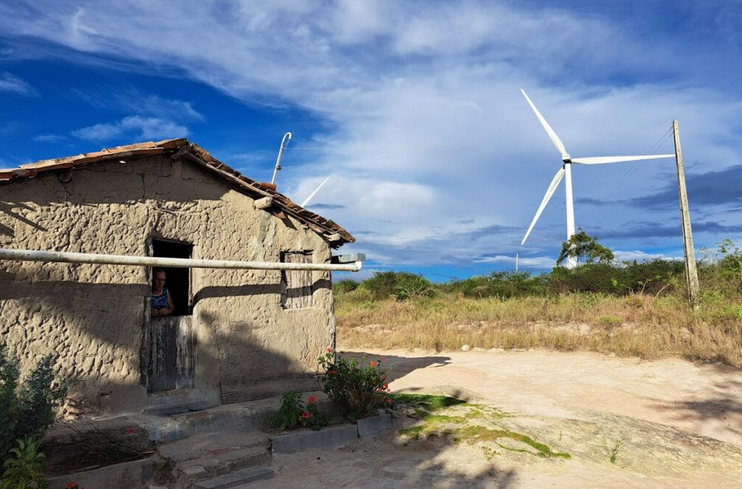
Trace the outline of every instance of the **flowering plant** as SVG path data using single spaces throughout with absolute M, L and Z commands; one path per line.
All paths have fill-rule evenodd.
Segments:
M 365 358 L 360 362 L 356 359 L 348 360 L 339 356 L 335 357 L 334 352 L 329 348 L 327 353 L 318 359 L 319 365 L 323 371 L 318 379 L 319 385 L 345 417 L 352 421 L 365 417 L 375 415 L 378 409 L 392 404 L 386 373 L 381 369 L 382 359 L 371 361 L 367 367 L 363 366 Z
M 316 431 L 329 424 L 329 417 L 318 409 L 316 405 L 317 400 L 315 396 L 310 396 L 307 401 L 306 406 L 301 400 L 302 393 L 295 391 L 287 391 L 282 398 L 279 410 L 269 415 L 269 422 L 273 427 L 277 427 L 283 430 L 289 429 L 299 425 L 310 428 Z

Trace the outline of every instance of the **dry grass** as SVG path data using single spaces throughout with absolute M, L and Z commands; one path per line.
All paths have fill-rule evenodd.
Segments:
M 342 348 L 419 348 L 439 351 L 460 349 L 464 345 L 482 348 L 549 348 L 559 350 L 586 350 L 649 358 L 676 355 L 693 360 L 716 362 L 742 367 L 742 303 L 706 298 L 699 310 L 694 311 L 676 296 L 660 297 L 637 295 L 622 297 L 582 294 L 566 295 L 548 298 L 527 297 L 504 300 L 496 298 L 473 299 L 447 295 L 405 302 L 357 300 L 351 293 L 339 296 L 336 306 L 339 342 Z

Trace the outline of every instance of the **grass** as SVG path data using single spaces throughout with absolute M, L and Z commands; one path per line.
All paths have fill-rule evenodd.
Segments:
M 494 444 L 505 450 L 531 454 L 543 458 L 556 458 L 571 459 L 569 453 L 555 452 L 548 446 L 524 434 L 518 433 L 499 425 L 497 421 L 509 416 L 496 408 L 472 404 L 462 400 L 449 397 L 420 394 L 393 394 L 394 403 L 402 402 L 413 406 L 420 423 L 408 428 L 401 429 L 397 432 L 414 440 L 450 436 L 456 443 L 465 442 L 471 444 Z M 491 459 L 497 452 L 490 447 L 484 447 L 485 458 Z M 503 444 L 505 438 L 522 445 Z
M 589 293 L 580 293 L 541 297 L 519 297 L 504 299 L 495 297 L 471 298 L 453 294 L 444 294 L 404 301 L 388 300 L 372 300 L 350 293 L 339 295 L 336 302 L 338 337 L 343 348 L 418 348 L 437 351 L 458 350 L 464 345 L 486 349 L 495 348 L 513 349 L 545 348 L 564 351 L 585 350 L 650 359 L 674 355 L 697 361 L 717 362 L 738 367 L 742 366 L 742 301 L 738 296 L 728 297 L 708 290 L 702 297 L 699 309 L 693 310 L 677 295 L 659 296 L 637 294 L 624 297 Z

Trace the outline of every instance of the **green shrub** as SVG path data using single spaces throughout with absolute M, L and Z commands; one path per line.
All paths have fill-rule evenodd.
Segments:
M 355 291 L 359 287 L 359 282 L 351 279 L 343 279 L 333 283 L 333 293 L 336 295 L 340 295 Z
M 0 344 L 0 417 L 3 421 L 0 425 L 0 460 L 4 460 L 16 440 L 32 436 L 41 437 L 53 422 L 57 406 L 66 394 L 66 386 L 56 382 L 53 370 L 55 359 L 53 355 L 48 355 L 43 358 L 22 385 L 19 386 L 19 370 L 17 358 L 9 357 L 6 344 Z
M 389 271 L 387 272 L 375 272 L 372 277 L 363 281 L 359 286 L 359 290 L 364 290 L 370 292 L 375 300 L 381 300 L 393 297 L 399 300 L 405 300 L 420 297 L 428 297 L 434 295 L 434 286 L 429 280 L 420 275 L 407 272 L 399 272 Z
M 546 280 L 544 275 L 534 276 L 528 272 L 496 271 L 487 276 L 480 276 L 462 280 L 451 281 L 443 287 L 447 291 L 461 294 L 467 297 L 483 298 L 488 297 L 495 297 L 508 298 L 530 296 L 542 296 L 546 294 Z
M 10 449 L 9 454 L 11 457 L 6 460 L 3 465 L 5 469 L 3 476 L 5 480 L 0 488 L 3 489 L 18 489 L 35 488 L 39 489 L 48 488 L 48 485 L 40 473 L 43 466 L 45 455 L 40 452 L 40 447 L 41 441 L 34 436 L 30 436 L 19 439 L 17 447 Z
M 342 415 L 351 421 L 376 414 L 379 408 L 390 405 L 392 402 L 385 373 L 380 368 L 383 359 L 369 362 L 369 366 L 365 367 L 360 364 L 357 359 L 348 360 L 339 356 L 335 359 L 333 352 L 329 348 L 327 353 L 317 360 L 324 373 L 320 377 L 319 382 L 320 386 L 339 410 Z

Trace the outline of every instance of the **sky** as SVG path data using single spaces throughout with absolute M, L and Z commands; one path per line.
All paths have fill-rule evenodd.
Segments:
M 72 155 L 135 142 L 185 137 L 254 180 L 270 181 L 281 138 L 286 131 L 293 132 L 277 178 L 278 190 L 299 203 L 326 177 L 331 177 L 308 208 L 339 223 L 358 239 L 341 251 L 364 253 L 369 257 L 358 279 L 383 270 L 407 270 L 440 281 L 514 269 L 516 253 L 521 269 L 537 271 L 551 269 L 566 237 L 564 184 L 559 188 L 523 247 L 520 242 L 562 160 L 519 90 L 523 87 L 574 157 L 673 153 L 671 121 L 679 120 L 695 245 L 712 249 L 724 238 L 740 240 L 742 225 L 742 0 L 589 0 L 411 1 L 395 0 L 151 1 L 10 1 L 0 3 L 0 167 L 12 167 L 42 159 Z M 683 257 L 674 159 L 659 159 L 599 166 L 572 165 L 576 223 L 624 260 Z

